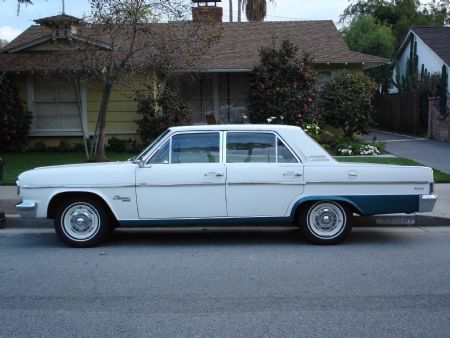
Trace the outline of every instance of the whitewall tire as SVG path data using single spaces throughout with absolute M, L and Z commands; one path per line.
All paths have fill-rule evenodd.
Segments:
M 301 211 L 298 220 L 301 232 L 308 241 L 317 244 L 335 244 L 340 242 L 348 236 L 351 231 L 351 220 L 352 214 L 347 206 L 334 201 L 319 201 L 314 203 L 310 203 L 304 206 Z
M 55 216 L 54 223 L 55 230 L 59 238 L 65 243 L 73 247 L 89 247 L 95 245 L 99 242 L 104 239 L 110 228 L 110 218 L 109 213 L 102 202 L 95 198 L 88 196 L 81 196 L 69 198 L 62 202 L 59 206 Z

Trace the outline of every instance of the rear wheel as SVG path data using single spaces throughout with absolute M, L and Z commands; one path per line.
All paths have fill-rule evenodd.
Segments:
M 79 197 L 69 198 L 60 204 L 56 213 L 54 221 L 55 230 L 59 238 L 68 245 L 74 247 L 90 247 L 95 245 L 104 239 L 110 228 L 110 215 L 102 202 L 92 197 L 87 196 L 85 197 Z
M 305 206 L 300 213 L 298 221 L 303 236 L 309 241 L 316 244 L 335 244 L 340 242 L 348 236 L 351 231 L 351 220 L 352 214 L 348 208 L 348 207 L 337 202 L 331 201 L 320 201 Z

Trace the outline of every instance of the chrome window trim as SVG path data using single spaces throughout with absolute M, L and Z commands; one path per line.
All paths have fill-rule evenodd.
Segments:
M 223 132 L 219 130 L 210 130 L 206 131 L 184 131 L 176 132 L 171 135 L 170 142 L 169 160 L 169 164 L 219 164 L 223 163 L 221 148 L 220 149 L 221 145 L 222 136 Z M 219 161 L 217 162 L 200 162 L 180 163 L 172 163 L 172 143 L 173 137 L 177 136 L 178 135 L 184 135 L 187 134 L 218 134 L 219 136 Z
M 223 163 L 228 164 L 246 163 L 247 164 L 290 164 L 292 165 L 297 164 L 301 164 L 303 163 L 297 154 L 288 144 L 276 131 L 272 130 L 224 130 L 224 141 L 223 150 L 224 154 L 223 159 Z M 227 162 L 227 141 L 228 133 L 254 133 L 273 134 L 275 137 L 275 162 L 248 162 L 250 163 L 242 162 Z M 292 163 L 286 163 L 278 162 L 278 140 L 280 140 L 292 154 L 297 161 L 298 162 Z

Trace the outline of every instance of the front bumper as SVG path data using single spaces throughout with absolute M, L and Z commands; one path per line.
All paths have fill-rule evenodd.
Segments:
M 423 195 L 419 196 L 419 212 L 431 212 L 433 209 L 438 198 L 438 196 L 431 194 L 433 195 Z
M 34 218 L 36 218 L 37 208 L 37 203 L 30 201 L 22 201 L 16 205 L 16 209 L 21 218 L 29 219 Z

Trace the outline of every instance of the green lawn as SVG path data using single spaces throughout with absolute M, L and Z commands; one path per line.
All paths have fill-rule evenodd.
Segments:
M 18 175 L 22 172 L 36 167 L 76 163 L 81 163 L 85 162 L 85 157 L 84 153 L 24 153 L 26 154 L 19 153 L 15 154 L 11 153 L 0 154 L 0 158 L 4 159 L 7 162 L 4 168 L 4 174 L 3 185 L 14 185 Z M 402 165 L 422 165 L 414 161 L 402 158 L 364 157 L 340 157 L 336 159 L 341 162 L 351 162 L 374 163 Z M 434 178 L 436 183 L 450 183 L 450 175 L 442 172 L 438 170 L 434 170 Z M 107 155 L 108 159 L 115 161 L 126 160 L 134 155 L 127 153 L 111 153 Z
M 0 157 L 7 162 L 3 169 L 4 171 L 3 185 L 15 185 L 18 176 L 21 172 L 38 167 L 55 165 L 79 163 L 86 162 L 86 158 L 84 153 L 4 153 L 0 155 Z M 112 153 L 107 154 L 107 158 L 112 161 L 116 161 L 125 160 L 133 156 L 133 154 L 125 153 Z
M 374 157 L 354 157 L 348 156 L 350 157 L 339 157 L 335 159 L 341 162 L 349 162 L 368 163 L 391 164 L 395 165 L 418 166 L 423 166 L 423 165 L 412 160 L 403 158 L 399 158 L 393 157 L 394 158 Z M 450 175 L 436 169 L 433 169 L 434 173 L 434 179 L 436 183 L 450 183 Z

